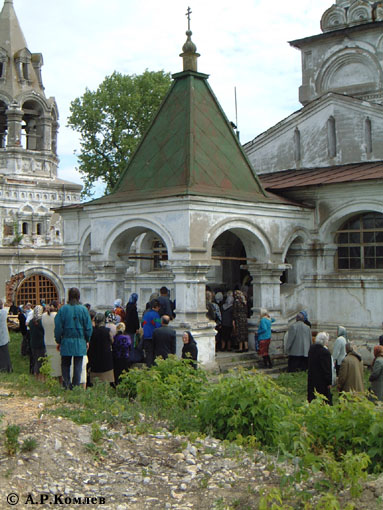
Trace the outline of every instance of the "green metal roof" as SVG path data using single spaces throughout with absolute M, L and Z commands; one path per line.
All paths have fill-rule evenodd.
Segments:
M 184 71 L 173 76 L 174 81 L 170 90 L 152 123 L 129 162 L 112 193 L 91 203 L 103 203 L 133 201 L 183 195 L 193 195 L 226 198 L 248 201 L 273 201 L 272 197 L 267 197 L 240 144 L 207 81 L 208 75 L 192 71 Z

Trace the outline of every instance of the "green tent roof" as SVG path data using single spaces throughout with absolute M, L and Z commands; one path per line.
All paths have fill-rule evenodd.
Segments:
M 184 71 L 173 76 L 174 81 L 170 90 L 152 123 L 129 162 L 112 193 L 93 202 L 101 203 L 133 201 L 183 195 L 205 196 L 250 201 L 268 201 L 273 199 L 267 197 L 240 144 L 207 81 L 208 75 L 193 71 Z

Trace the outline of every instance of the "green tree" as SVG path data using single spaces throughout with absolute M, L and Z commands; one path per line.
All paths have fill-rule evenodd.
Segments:
M 106 184 L 106 193 L 111 192 L 128 161 L 159 107 L 170 86 L 171 80 L 170 74 L 163 71 L 154 72 L 146 70 L 142 75 L 123 75 L 115 71 L 111 76 L 107 76 L 95 92 L 87 89 L 83 95 L 71 102 L 68 124 L 72 129 L 80 133 L 80 141 L 81 149 L 78 155 L 80 173 L 84 182 L 83 196 L 91 196 L 93 184 L 100 179 Z

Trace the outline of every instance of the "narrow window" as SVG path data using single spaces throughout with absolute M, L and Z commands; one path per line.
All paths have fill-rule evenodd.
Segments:
M 301 161 L 301 139 L 300 132 L 298 128 L 296 128 L 294 132 L 294 153 L 296 163 Z
M 42 235 L 42 225 L 41 223 L 37 223 L 36 228 L 36 234 L 38 235 Z
M 368 117 L 365 121 L 365 143 L 367 155 L 372 153 L 372 128 L 371 121 Z
M 28 63 L 23 63 L 22 66 L 23 78 L 26 80 L 30 79 L 29 78 L 29 74 Z
M 23 222 L 22 225 L 22 233 L 25 235 L 29 234 L 28 233 L 28 224 L 27 222 Z
M 331 116 L 328 120 L 327 124 L 328 146 L 328 156 L 333 159 L 336 155 L 336 150 L 337 152 L 336 145 L 337 145 L 336 138 L 336 126 L 334 117 Z

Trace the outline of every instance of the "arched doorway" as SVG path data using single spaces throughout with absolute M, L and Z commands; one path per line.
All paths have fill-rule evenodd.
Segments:
M 212 259 L 220 263 L 214 268 L 214 272 L 210 274 L 208 278 L 210 283 L 225 290 L 234 289 L 234 288 L 249 284 L 250 278 L 249 272 L 240 266 L 246 265 L 247 257 L 245 248 L 240 238 L 235 234 L 229 230 L 222 233 L 215 241 L 212 248 Z
M 29 302 L 31 303 L 33 307 L 39 304 L 43 301 L 47 304 L 59 300 L 59 296 L 58 291 L 54 283 L 47 276 L 40 274 L 35 274 L 22 281 L 16 292 L 15 302 L 18 307 Z

